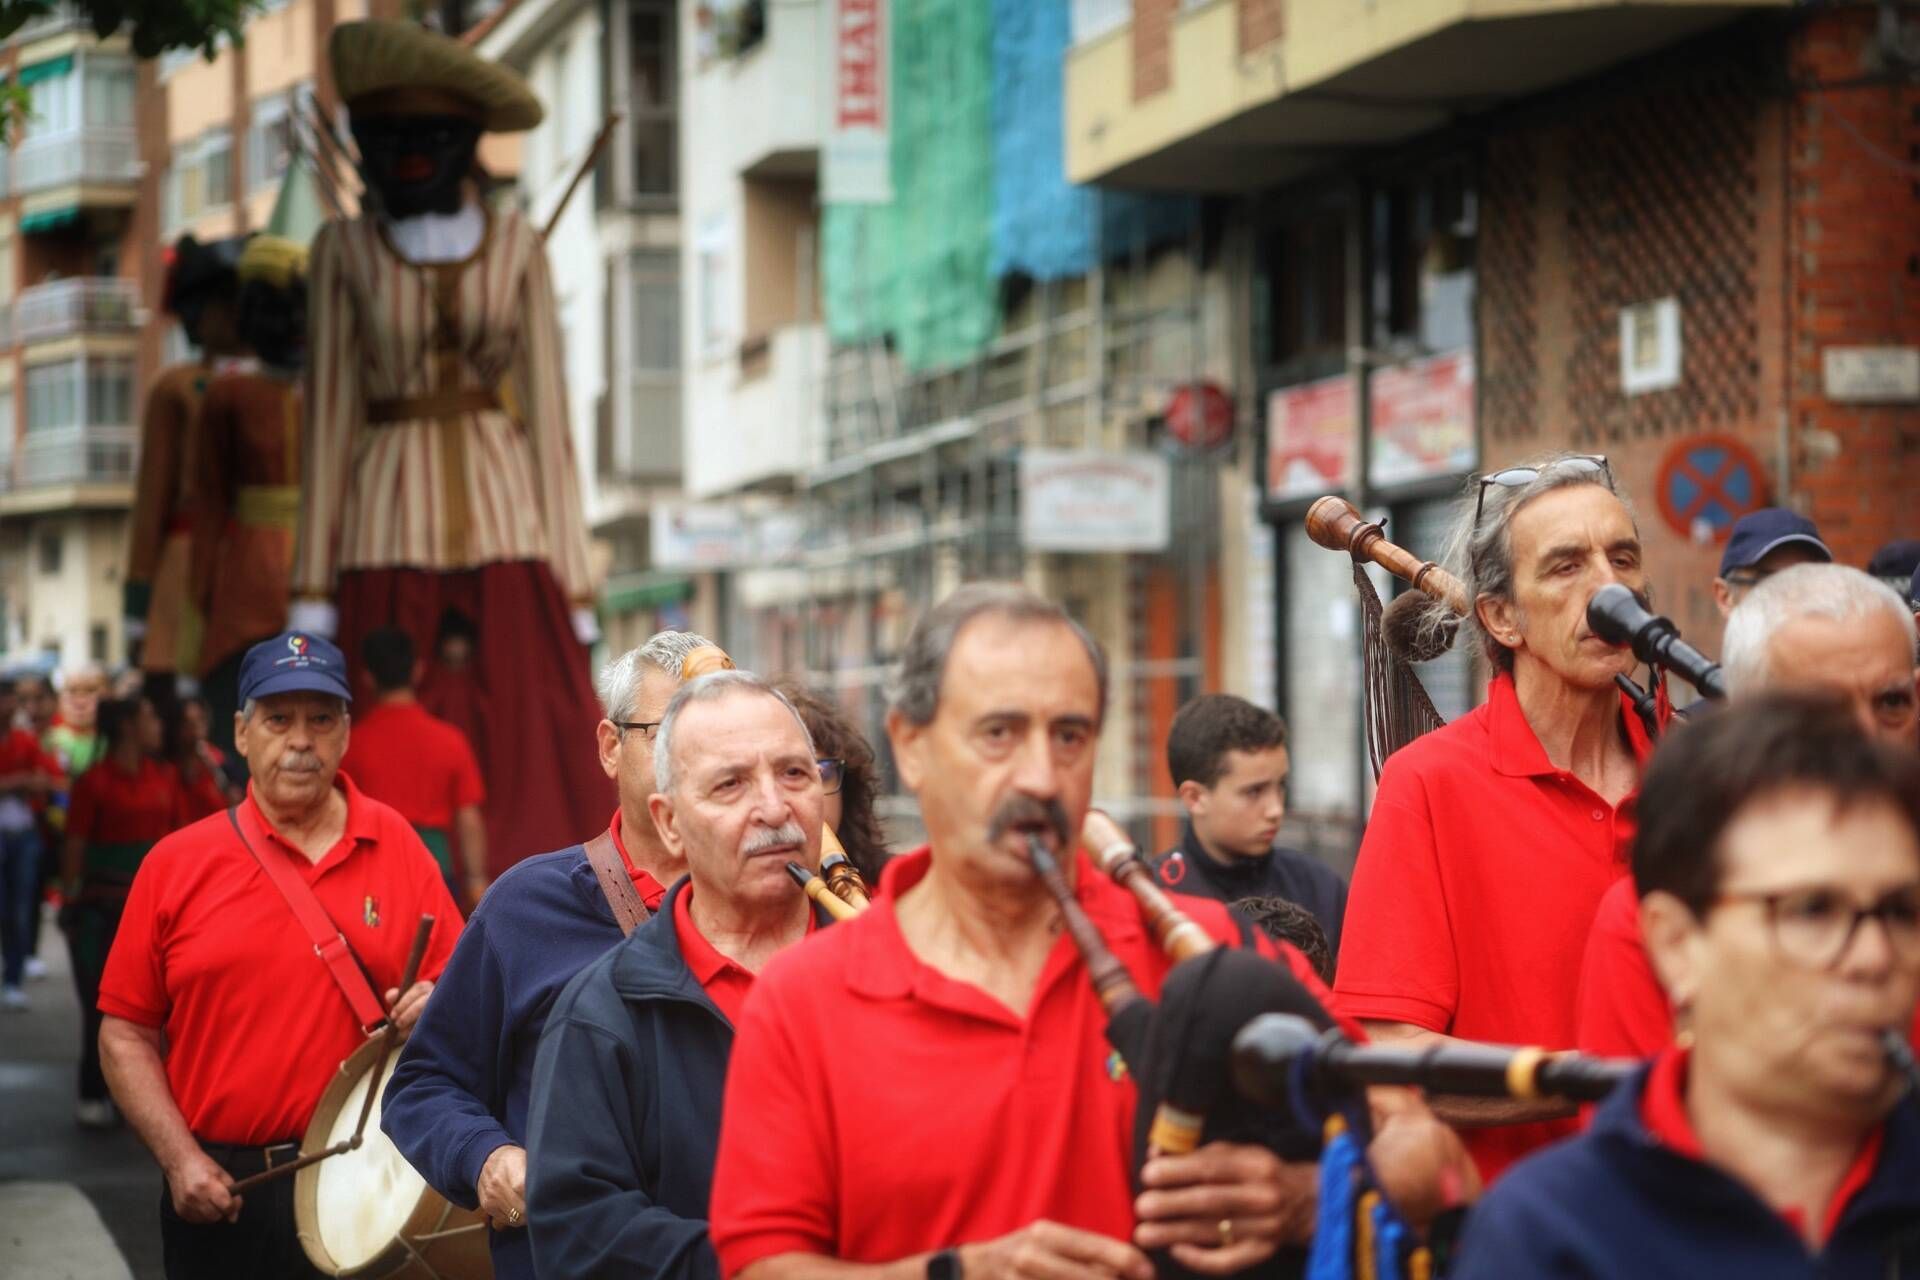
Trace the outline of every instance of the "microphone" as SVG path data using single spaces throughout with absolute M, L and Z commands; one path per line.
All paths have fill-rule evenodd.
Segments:
M 1528 1099 L 1554 1097 L 1597 1102 L 1640 1065 L 1630 1060 L 1603 1059 L 1539 1049 L 1459 1044 L 1412 1050 L 1354 1044 L 1336 1029 L 1321 1032 L 1303 1018 L 1287 1014 L 1265 1014 L 1248 1023 L 1233 1040 L 1233 1079 L 1244 1096 L 1266 1107 L 1290 1107 L 1300 1087 L 1315 1100 L 1337 1097 L 1368 1085 L 1412 1085 L 1437 1094 Z
M 1630 647 L 1636 657 L 1647 664 L 1667 668 L 1695 687 L 1703 696 L 1722 700 L 1726 695 L 1724 677 L 1719 665 L 1682 640 L 1678 630 L 1670 619 L 1650 613 L 1628 588 L 1615 582 L 1599 589 L 1590 600 L 1587 611 L 1588 624 L 1598 636 L 1612 644 Z

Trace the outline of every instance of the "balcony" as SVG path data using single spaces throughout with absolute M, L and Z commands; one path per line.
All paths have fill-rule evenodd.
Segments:
M 100 126 L 30 137 L 12 151 L 12 193 L 24 196 L 76 186 L 104 193 L 104 189 L 113 189 L 113 198 L 89 203 L 132 204 L 141 172 L 136 132 L 132 129 Z M 31 215 L 23 217 L 23 230 L 31 231 Z
M 43 39 L 72 32 L 92 32 L 92 26 L 74 5 L 67 3 L 55 4 L 50 12 L 29 19 L 4 42 L 8 46 L 21 46 Z
M 1795 0 L 1665 0 L 1635 5 L 1612 0 L 1266 0 L 1200 0 L 1168 13 L 1156 5 L 1157 32 L 1135 32 L 1138 21 L 1087 23 L 1088 37 L 1068 52 L 1065 74 L 1065 152 L 1069 181 L 1149 188 L 1230 192 L 1271 186 L 1322 164 L 1337 150 L 1393 144 L 1443 126 L 1461 115 L 1575 82 L 1758 10 L 1790 8 Z
M 0 515 L 83 506 L 126 505 L 130 500 L 136 460 L 137 427 L 129 426 L 75 426 L 32 431 L 10 450 L 0 443 Z
M 741 342 L 733 356 L 694 366 L 684 438 L 686 449 L 684 487 L 691 497 L 708 497 L 750 488 L 776 490 L 791 488 L 813 463 L 815 448 L 824 436 L 824 411 L 820 390 L 828 349 L 823 325 L 793 324 L 775 329 L 771 334 Z
M 17 295 L 12 318 L 12 339 L 24 345 L 84 334 L 137 334 L 145 319 L 136 282 L 117 278 L 78 278 L 60 280 L 23 289 Z
M 689 141 L 689 162 L 698 164 L 703 145 L 710 142 L 727 160 L 730 174 L 769 177 L 805 177 L 815 173 L 823 132 L 827 76 L 824 24 L 832 6 L 816 0 L 775 0 L 765 5 L 758 39 L 736 55 L 718 58 L 700 69 L 692 81 L 686 118 L 692 132 Z M 710 104 L 706 111 L 693 104 Z

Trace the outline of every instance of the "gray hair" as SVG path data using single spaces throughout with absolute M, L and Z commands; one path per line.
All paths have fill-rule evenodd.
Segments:
M 1479 639 L 1483 653 L 1497 672 L 1513 672 L 1514 653 L 1487 631 L 1479 616 L 1477 601 L 1482 595 L 1505 601 L 1513 600 L 1514 572 L 1511 527 L 1515 515 L 1532 501 L 1552 491 L 1584 485 L 1602 487 L 1619 499 L 1632 520 L 1632 504 L 1615 484 L 1608 468 L 1593 469 L 1569 464 L 1581 462 L 1584 456 L 1561 452 L 1520 466 L 1536 470 L 1536 478 L 1519 486 L 1485 485 L 1484 504 L 1480 500 L 1481 478 L 1471 477 L 1461 511 L 1448 538 L 1441 563 L 1464 583 L 1468 600 L 1466 624 Z M 1421 642 L 1443 652 L 1451 641 L 1445 637 L 1457 622 L 1448 605 L 1436 600 L 1424 610 L 1420 620 Z
M 793 718 L 811 755 L 816 753 L 812 736 L 800 714 L 787 697 L 759 676 L 744 670 L 724 670 L 704 675 L 682 685 L 670 700 L 654 740 L 653 756 L 655 792 L 670 795 L 676 781 L 673 746 L 673 737 L 680 716 L 689 705 L 718 701 L 745 693 L 758 693 L 775 699 Z
M 240 717 L 243 722 L 251 719 L 259 704 L 257 698 L 248 698 L 243 704 L 240 711 Z M 351 709 L 350 704 L 347 700 L 333 696 L 331 700 L 335 705 L 335 711 L 343 717 L 349 716 Z
M 1108 683 L 1108 662 L 1101 644 L 1059 605 L 1016 583 L 974 583 L 956 589 L 924 614 L 911 632 L 889 690 L 889 707 L 911 724 L 925 726 L 936 716 L 945 668 L 960 632 L 973 620 L 989 615 L 1022 622 L 1059 624 L 1068 627 L 1083 646 L 1095 673 L 1099 691 L 1099 720 L 1104 721 Z
M 1723 665 L 1730 692 L 1737 696 L 1765 687 L 1770 677 L 1769 648 L 1774 634 L 1787 623 L 1806 617 L 1842 622 L 1865 619 L 1879 609 L 1898 620 L 1911 652 L 1920 641 L 1914 616 L 1895 591 L 1881 581 L 1857 569 L 1839 564 L 1800 564 L 1768 576 L 1750 591 L 1728 617 L 1723 640 Z
M 645 669 L 653 669 L 678 680 L 682 677 L 685 659 L 695 650 L 711 646 L 712 642 L 696 633 L 670 630 L 657 633 L 642 644 L 606 664 L 597 675 L 596 688 L 606 718 L 612 722 L 630 719 Z

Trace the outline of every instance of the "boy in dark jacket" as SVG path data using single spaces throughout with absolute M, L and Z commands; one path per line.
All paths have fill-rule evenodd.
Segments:
M 535 1064 L 529 1132 L 528 1222 L 537 1274 L 579 1280 L 614 1276 L 718 1280 L 706 1219 L 734 1023 L 760 969 L 776 952 L 803 939 L 817 923 L 811 906 L 784 870 L 788 860 L 818 867 L 824 797 L 819 766 L 806 728 L 786 699 L 750 673 L 729 671 L 693 680 L 674 695 L 655 739 L 656 793 L 650 803 L 662 840 L 690 873 L 674 885 L 656 917 L 568 983 L 546 1023 Z

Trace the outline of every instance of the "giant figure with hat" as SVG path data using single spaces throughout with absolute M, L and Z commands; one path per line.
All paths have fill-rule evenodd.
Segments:
M 140 665 L 149 677 L 169 682 L 176 673 L 195 673 L 200 622 L 189 598 L 189 543 L 194 497 L 200 415 L 205 391 L 216 365 L 245 351 L 236 327 L 237 260 L 244 237 L 204 244 L 185 235 L 169 250 L 161 309 L 176 318 L 197 355 L 160 371 L 148 395 L 142 417 L 139 461 L 123 591 L 123 613 L 129 642 L 140 642 Z
M 369 20 L 336 26 L 329 46 L 334 81 L 348 109 L 369 192 L 360 216 L 326 224 L 312 244 L 302 497 L 293 570 L 293 625 L 336 634 L 348 654 L 376 627 L 395 624 L 413 635 L 417 652 L 432 652 L 436 626 L 449 607 L 477 620 L 476 674 L 489 699 L 491 732 L 476 748 L 487 780 L 492 870 L 601 824 L 612 799 L 586 731 L 598 718 L 583 646 L 597 638 L 591 608 L 595 590 L 566 404 L 560 335 L 541 235 L 518 210 L 490 207 L 480 196 L 474 157 L 482 132 L 527 130 L 543 118 L 542 106 L 518 76 L 452 40 L 404 21 Z

